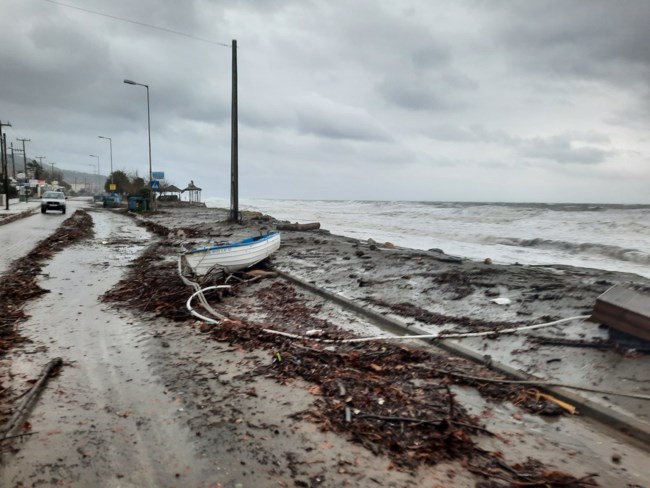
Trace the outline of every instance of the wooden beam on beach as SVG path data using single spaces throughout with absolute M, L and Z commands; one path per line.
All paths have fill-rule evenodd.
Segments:
M 590 320 L 596 322 L 646 341 L 650 341 L 650 297 L 621 286 L 614 286 L 598 297 Z
M 298 231 L 317 230 L 321 227 L 319 222 L 314 222 L 312 223 L 306 223 L 302 224 L 298 223 L 287 223 L 277 224 L 276 227 L 277 230 L 290 231 Z
M 230 216 L 229 220 L 234 222 L 239 221 L 238 190 L 238 116 L 237 93 L 237 40 L 232 40 L 232 90 L 231 95 L 232 99 L 231 116 L 231 201 Z

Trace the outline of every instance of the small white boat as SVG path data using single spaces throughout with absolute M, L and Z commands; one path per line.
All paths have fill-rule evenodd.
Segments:
M 274 232 L 256 237 L 250 237 L 241 241 L 222 245 L 216 245 L 188 251 L 182 255 L 187 264 L 197 276 L 203 276 L 213 269 L 222 269 L 229 273 L 248 268 L 267 258 L 280 247 L 281 237 L 279 232 Z

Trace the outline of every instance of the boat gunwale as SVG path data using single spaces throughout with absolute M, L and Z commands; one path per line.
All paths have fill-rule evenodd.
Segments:
M 256 244 L 265 243 L 275 237 L 280 237 L 281 233 L 276 231 L 265 235 L 257 237 L 253 241 L 245 242 L 248 238 L 241 241 L 236 242 L 227 244 L 212 246 L 205 247 L 186 251 L 185 255 L 186 254 L 190 254 L 209 251 L 217 249 L 239 248 L 247 246 L 252 246 Z

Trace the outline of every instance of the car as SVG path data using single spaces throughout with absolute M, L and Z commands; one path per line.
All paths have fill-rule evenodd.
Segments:
M 41 206 L 41 213 L 45 213 L 49 210 L 60 210 L 64 215 L 66 212 L 66 198 L 64 193 L 59 191 L 47 191 L 42 195 Z

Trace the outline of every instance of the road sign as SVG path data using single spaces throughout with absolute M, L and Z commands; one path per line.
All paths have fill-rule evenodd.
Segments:
M 150 183 L 151 189 L 154 190 L 160 190 L 160 181 L 156 180 L 152 180 Z
M 152 172 L 152 178 L 157 179 L 164 179 L 164 172 Z
M 115 191 L 117 187 L 117 186 L 118 185 L 110 183 L 112 184 L 109 184 L 109 188 L 111 191 Z

